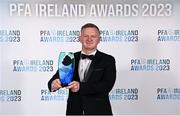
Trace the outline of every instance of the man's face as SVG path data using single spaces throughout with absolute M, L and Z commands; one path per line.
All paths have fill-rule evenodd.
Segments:
M 99 33 L 97 29 L 93 27 L 88 27 L 90 28 L 84 28 L 81 32 L 80 41 L 82 44 L 82 49 L 87 51 L 91 51 L 96 49 L 98 44 L 100 41 L 100 37 Z

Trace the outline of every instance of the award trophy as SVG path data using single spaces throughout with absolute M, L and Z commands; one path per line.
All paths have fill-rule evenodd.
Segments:
M 74 70 L 75 63 L 74 54 L 71 52 L 60 52 L 59 56 L 58 65 L 59 77 L 61 84 L 62 87 L 66 86 L 72 81 Z

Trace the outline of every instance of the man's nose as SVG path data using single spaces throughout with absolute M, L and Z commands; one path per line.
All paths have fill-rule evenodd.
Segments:
M 88 41 L 92 41 L 92 37 L 88 37 L 87 41 L 88 39 Z

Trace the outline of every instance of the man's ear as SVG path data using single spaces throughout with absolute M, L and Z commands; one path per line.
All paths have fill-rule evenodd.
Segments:
M 98 42 L 99 44 L 101 40 L 101 36 L 99 36 L 99 42 Z
M 82 43 L 82 37 L 80 35 L 79 38 L 80 43 Z

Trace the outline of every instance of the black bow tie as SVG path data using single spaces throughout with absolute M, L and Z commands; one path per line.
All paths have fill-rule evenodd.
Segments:
M 95 55 L 89 55 L 81 54 L 81 58 L 83 59 L 87 58 L 91 60 L 93 60 L 94 56 Z

